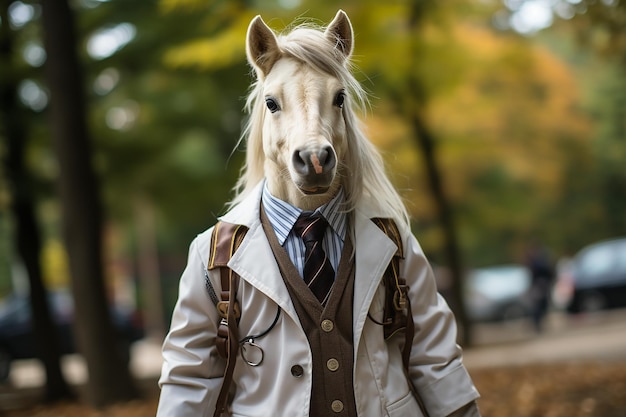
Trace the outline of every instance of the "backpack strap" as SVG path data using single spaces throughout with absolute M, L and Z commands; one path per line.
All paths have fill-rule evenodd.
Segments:
M 384 336 L 386 340 L 399 332 L 404 331 L 405 339 L 402 351 L 403 369 L 410 388 L 424 416 L 428 417 L 428 413 L 423 401 L 412 382 L 409 373 L 409 362 L 415 329 L 408 291 L 409 289 L 405 279 L 399 276 L 400 266 L 400 260 L 404 258 L 402 238 L 396 224 L 392 219 L 384 218 L 371 218 L 373 222 L 396 244 L 397 250 L 383 275 L 383 281 L 385 288 L 385 303 L 382 323 Z
M 387 268 L 383 277 L 383 282 L 386 293 L 383 319 L 384 335 L 385 339 L 388 339 L 398 332 L 406 330 L 407 326 L 408 317 L 411 316 L 410 311 L 408 292 L 408 287 L 405 279 L 399 276 L 400 266 L 400 260 L 403 259 L 403 250 L 402 239 L 396 224 L 393 220 L 385 218 L 373 218 L 372 221 L 395 243 L 398 248 Z
M 406 284 L 406 280 L 399 275 L 400 267 L 400 260 L 404 258 L 403 249 L 402 238 L 396 224 L 392 219 L 384 218 L 373 218 L 372 221 L 397 245 L 397 250 L 387 268 L 383 277 L 383 281 L 385 288 L 385 303 L 383 317 L 383 326 L 384 336 L 386 340 L 390 338 L 398 332 L 404 331 L 405 335 L 405 341 L 402 352 L 402 357 L 404 366 L 408 371 L 409 360 L 414 332 L 414 326 L 408 294 L 409 287 Z
M 217 334 L 216 345 L 219 355 L 226 359 L 226 365 L 223 383 L 217 401 L 214 417 L 218 417 L 225 411 L 226 407 L 239 346 L 238 341 L 238 321 L 241 315 L 241 309 L 237 297 L 237 291 L 240 277 L 226 265 L 240 245 L 248 229 L 244 226 L 219 221 L 215 226 L 212 232 L 209 258 L 207 267 L 208 271 L 218 268 L 220 269 L 221 290 L 219 300 L 216 295 L 207 273 L 205 277 L 205 284 L 211 298 L 215 304 L 221 318 Z

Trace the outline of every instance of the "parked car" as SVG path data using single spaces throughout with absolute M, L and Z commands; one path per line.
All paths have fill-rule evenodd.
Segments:
M 29 299 L 26 295 L 12 294 L 0 301 L 0 382 L 4 381 L 9 377 L 11 362 L 16 359 L 29 359 L 37 356 L 37 349 L 32 326 L 32 316 Z M 72 326 L 74 314 L 73 300 L 70 291 L 60 290 L 47 293 L 52 316 L 57 328 L 59 347 L 62 354 L 76 353 Z M 125 359 L 130 359 L 130 344 L 144 337 L 140 319 L 136 312 L 118 307 L 112 307 L 112 314 L 113 322 L 120 335 L 120 350 Z
M 575 255 L 573 267 L 572 295 L 568 307 L 568 312 L 575 313 L 620 307 L 626 307 L 626 238 L 621 238 L 596 243 L 585 247 Z
M 510 320 L 529 316 L 531 312 L 531 303 L 528 297 L 528 293 L 531 285 L 531 274 L 529 269 L 523 265 L 511 264 L 474 269 L 468 274 L 466 282 L 465 301 L 468 318 L 475 322 L 489 322 Z

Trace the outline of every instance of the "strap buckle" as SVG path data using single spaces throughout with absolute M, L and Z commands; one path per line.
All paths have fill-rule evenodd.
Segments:
M 403 311 L 407 309 L 407 293 L 408 287 L 405 285 L 400 285 L 394 292 L 393 300 L 393 304 L 396 311 Z
M 219 301 L 216 306 L 219 314 L 223 319 L 227 319 L 228 315 L 229 301 Z M 240 308 L 239 303 L 235 301 L 233 305 L 235 319 L 239 319 L 241 315 L 241 311 Z

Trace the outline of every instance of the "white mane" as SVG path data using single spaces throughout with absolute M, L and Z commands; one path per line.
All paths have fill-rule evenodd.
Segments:
M 346 196 L 345 211 L 352 212 L 363 197 L 372 196 L 371 201 L 387 216 L 409 227 L 409 216 L 401 198 L 386 175 L 383 161 L 380 154 L 362 131 L 360 122 L 355 114 L 355 108 L 361 110 L 367 103 L 366 93 L 347 67 L 339 57 L 340 50 L 325 39 L 323 30 L 307 25 L 300 25 L 288 33 L 277 36 L 278 44 L 282 57 L 289 57 L 337 78 L 344 84 L 348 98 L 342 112 L 346 125 L 348 148 L 347 160 L 339 161 L 340 167 L 341 183 Z M 246 110 L 250 114 L 239 142 L 246 142 L 246 161 L 234 190 L 235 195 L 229 206 L 231 207 L 244 199 L 265 176 L 262 131 L 265 103 L 262 93 L 262 80 L 258 78 L 252 85 L 246 104 Z

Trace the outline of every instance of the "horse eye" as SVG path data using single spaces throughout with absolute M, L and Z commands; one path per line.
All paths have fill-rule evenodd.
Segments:
M 343 108 L 344 103 L 345 99 L 345 92 L 341 91 L 336 95 L 336 96 L 333 104 L 337 107 L 339 108 Z
M 271 98 L 266 98 L 266 105 L 270 112 L 273 113 L 274 113 L 281 109 L 280 108 L 275 99 Z

